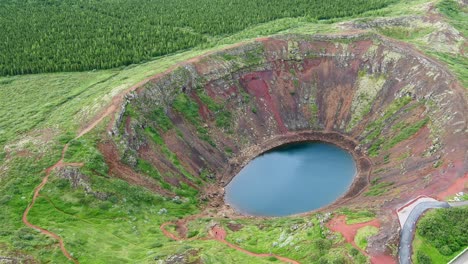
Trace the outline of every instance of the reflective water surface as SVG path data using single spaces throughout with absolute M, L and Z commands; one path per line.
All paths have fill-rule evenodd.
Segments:
M 270 151 L 254 159 L 236 175 L 226 188 L 225 201 L 240 212 L 251 215 L 262 216 L 282 216 L 305 212 L 320 208 L 331 203 L 344 194 L 351 184 L 356 172 L 356 166 L 351 154 L 334 145 L 323 143 L 299 143 L 278 148 Z

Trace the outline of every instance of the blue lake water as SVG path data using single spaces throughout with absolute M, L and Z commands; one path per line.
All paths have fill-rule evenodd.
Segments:
M 350 186 L 356 173 L 356 166 L 351 154 L 334 145 L 323 143 L 301 143 L 281 147 L 270 151 L 256 158 L 240 171 L 226 187 L 225 201 L 241 213 L 258 216 L 283 216 L 305 212 L 320 208 L 331 203 L 346 192 Z

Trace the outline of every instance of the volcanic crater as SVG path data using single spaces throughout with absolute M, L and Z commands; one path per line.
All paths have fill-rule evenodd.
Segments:
M 136 90 L 126 95 L 120 111 L 115 115 L 112 130 L 100 147 L 114 175 L 168 196 L 175 196 L 169 185 L 200 190 L 200 199 L 207 201 L 206 206 L 225 216 L 241 217 L 223 202 L 224 188 L 246 163 L 260 154 L 281 145 L 294 142 L 315 141 L 329 142 L 349 151 L 353 155 L 358 167 L 358 174 L 348 192 L 334 203 L 322 210 L 335 209 L 344 206 L 351 208 L 373 208 L 384 221 L 396 222 L 396 215 L 383 212 L 395 209 L 418 195 L 442 195 L 466 170 L 467 120 L 467 98 L 462 86 L 452 74 L 440 63 L 421 54 L 408 45 L 376 35 L 367 33 L 336 35 L 283 35 L 245 43 L 189 61 L 151 79 Z M 158 171 L 157 176 L 151 178 L 140 168 L 142 163 L 150 164 Z M 383 226 L 388 229 L 396 225 Z

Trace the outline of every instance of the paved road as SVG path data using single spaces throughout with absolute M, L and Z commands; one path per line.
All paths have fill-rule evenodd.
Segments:
M 466 206 L 468 205 L 468 201 L 450 202 L 451 203 L 436 201 L 432 202 L 422 202 L 413 208 L 406 220 L 404 225 L 401 230 L 400 238 L 399 255 L 399 264 L 411 264 L 412 247 L 411 249 L 414 233 L 416 227 L 416 223 L 419 218 L 426 210 L 434 208 L 444 208 Z M 465 253 L 462 257 L 462 261 L 468 260 L 468 255 L 465 251 Z M 468 262 L 460 262 L 463 263 L 468 263 Z
M 468 205 L 468 201 L 461 201 L 457 202 L 449 202 L 449 205 L 452 207 L 457 207 L 464 206 Z
M 464 252 L 463 250 L 463 254 L 458 256 L 457 257 L 455 260 L 453 260 L 447 264 L 464 264 L 468 263 L 468 247 L 467 250 L 466 248 Z
M 446 202 L 442 202 L 436 201 L 438 202 L 423 202 L 419 204 L 412 210 L 407 219 L 401 231 L 400 239 L 399 252 L 399 264 L 408 264 L 412 263 L 411 260 L 411 250 L 412 252 L 411 246 L 413 239 L 416 223 L 419 218 L 426 210 L 434 208 L 448 208 L 451 206 Z

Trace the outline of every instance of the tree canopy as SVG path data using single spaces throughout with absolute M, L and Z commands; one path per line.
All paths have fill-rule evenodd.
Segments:
M 365 11 L 382 8 L 396 0 L 254 0 L 198 0 L 194 1 L 184 0 L 59 0 L 6 0 L 0 2 L 0 75 L 12 75 L 47 72 L 68 71 L 79 71 L 117 67 L 145 61 L 163 55 L 198 46 L 208 42 L 214 37 L 228 36 L 252 26 L 281 18 L 294 17 L 307 17 L 313 19 L 326 19 L 357 15 Z

